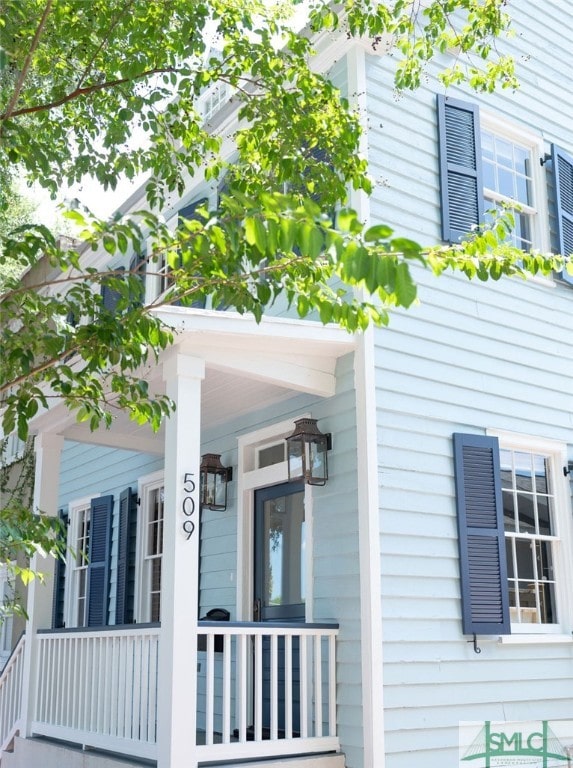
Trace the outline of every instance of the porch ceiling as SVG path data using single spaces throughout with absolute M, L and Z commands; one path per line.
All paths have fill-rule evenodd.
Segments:
M 159 313 L 163 320 L 174 329 L 175 343 L 162 356 L 158 365 L 150 366 L 142 375 L 148 380 L 150 392 L 164 394 L 163 363 L 167 358 L 177 352 L 204 360 L 206 372 L 202 387 L 201 422 L 204 427 L 214 427 L 231 419 L 271 406 L 287 399 L 297 392 L 304 392 L 326 397 L 333 395 L 335 390 L 335 369 L 337 358 L 354 350 L 354 338 L 338 328 L 320 326 L 316 323 L 266 317 L 259 326 L 251 319 L 234 313 L 184 309 L 176 307 Z M 110 429 L 91 432 L 86 424 L 77 424 L 62 404 L 57 405 L 38 416 L 32 426 L 35 432 L 47 431 L 61 434 L 67 439 L 159 454 L 164 451 L 164 428 L 154 435 L 148 425 L 139 426 L 119 411 Z

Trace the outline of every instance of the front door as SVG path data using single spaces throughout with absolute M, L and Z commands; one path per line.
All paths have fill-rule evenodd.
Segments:
M 260 621 L 295 622 L 305 622 L 306 577 L 304 491 L 304 483 L 286 483 L 255 491 L 255 553 L 254 574 L 255 596 L 255 619 Z M 299 643 L 294 637 L 292 651 L 292 720 L 294 733 L 300 732 L 300 692 Z M 270 726 L 270 640 L 266 637 L 263 646 L 263 728 L 267 730 Z M 285 715 L 285 678 L 284 639 L 280 638 L 278 650 L 278 732 L 284 731 Z

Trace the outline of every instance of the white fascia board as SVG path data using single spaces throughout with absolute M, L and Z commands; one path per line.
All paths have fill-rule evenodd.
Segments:
M 227 340 L 232 336 L 236 338 L 233 343 L 240 344 L 244 340 L 255 339 L 259 350 L 266 340 L 275 344 L 279 342 L 289 345 L 288 351 L 339 357 L 353 350 L 355 346 L 354 336 L 335 324 L 324 325 L 314 321 L 266 316 L 258 324 L 252 316 L 229 311 L 208 310 L 169 306 L 151 310 L 153 314 L 177 333 L 196 334 L 209 334 L 213 336 L 209 343 L 218 339 Z

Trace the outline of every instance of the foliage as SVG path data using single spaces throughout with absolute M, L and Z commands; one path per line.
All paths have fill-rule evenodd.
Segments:
M 15 229 L 30 223 L 34 220 L 35 205 L 30 199 L 22 195 L 13 187 L 6 192 L 6 199 L 10 203 L 0 210 L 0 254 L 1 254 L 5 238 Z M 11 260 L 4 263 L 0 272 L 0 294 L 3 293 L 5 276 L 10 276 L 17 277 L 20 273 L 21 269 L 16 262 Z
M 324 322 L 337 322 L 350 331 L 388 322 L 388 307 L 412 305 L 417 295 L 409 264 L 419 262 L 439 273 L 449 267 L 480 278 L 560 267 L 558 258 L 530 257 L 518 262 L 522 254 L 503 245 L 506 235 L 504 220 L 456 247 L 425 249 L 381 224 L 366 230 L 347 206 L 348 189 L 372 190 L 365 163 L 358 153 L 359 119 L 329 80 L 311 69 L 312 34 L 294 32 L 287 12 L 291 2 L 275 6 L 260 0 L 92 0 L 5 0 L 0 65 L 0 172 L 4 179 L 20 171 L 55 194 L 62 185 L 93 176 L 107 189 L 114 189 L 121 178 L 144 180 L 145 209 L 103 222 L 81 210 L 67 212 L 80 228 L 80 244 L 63 248 L 52 232 L 40 225 L 17 229 L 6 237 L 0 263 L 28 270 L 24 280 L 9 279 L 1 302 L 3 362 L 0 383 L 3 429 L 26 437 L 30 420 L 54 398 L 59 398 L 93 429 L 111 422 L 116 409 L 127 410 L 134 420 L 157 427 L 171 404 L 148 389 L 143 371 L 172 338 L 157 315 L 158 302 L 144 306 L 139 272 L 99 272 L 89 266 L 89 248 L 107 255 L 145 253 L 147 274 L 158 273 L 163 258 L 170 264 L 169 287 L 160 304 L 210 297 L 214 306 L 228 306 L 259 317 L 281 294 L 302 318 L 313 313 Z M 338 30 L 369 37 L 374 45 L 394 46 L 399 54 L 395 80 L 398 88 L 416 88 L 428 60 L 455 47 L 460 55 L 441 75 L 447 84 L 466 76 L 476 89 L 514 86 L 513 64 L 495 51 L 495 39 L 509 30 L 504 0 L 397 0 L 380 4 L 371 0 L 347 0 L 336 14 L 331 4 L 317 0 L 309 14 L 310 29 L 316 34 Z M 218 211 L 205 211 L 171 233 L 161 215 L 184 190 L 190 176 L 224 187 Z M 239 119 L 225 123 L 225 132 L 202 118 L 201 97 L 213 86 L 230 88 Z M 113 312 L 103 301 L 101 289 L 119 295 Z
M 8 570 L 8 580 L 12 585 L 12 594 L 5 596 L 0 607 L 0 625 L 6 616 L 14 614 L 25 615 L 21 598 L 18 592 L 18 581 L 25 586 L 35 577 L 43 579 L 43 575 L 30 568 L 29 559 L 36 553 L 58 557 L 63 557 L 65 552 L 65 532 L 59 519 L 32 512 L 32 503 L 34 468 L 34 453 L 32 443 L 27 444 L 21 458 L 15 463 L 8 464 L 4 460 L 7 443 L 4 439 L 0 445 L 0 453 L 3 459 L 0 468 L 0 563 L 4 564 Z

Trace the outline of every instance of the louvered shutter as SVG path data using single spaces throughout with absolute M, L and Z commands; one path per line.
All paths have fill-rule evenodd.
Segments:
M 573 256 L 573 157 L 553 144 L 552 150 L 553 170 L 555 185 L 556 212 L 559 252 L 564 256 Z M 559 275 L 564 281 L 573 285 L 573 275 L 564 271 Z
M 109 575 L 111 547 L 111 521 L 113 506 L 113 496 L 109 495 L 91 499 L 89 542 L 88 581 L 87 592 L 87 626 L 103 626 L 107 624 L 108 612 Z
M 438 95 L 437 99 L 438 113 L 439 152 L 441 193 L 442 236 L 445 241 L 456 243 L 484 220 L 483 182 L 482 178 L 479 109 L 476 105 Z
M 65 626 L 64 618 L 65 596 L 66 562 L 58 558 L 55 562 L 52 609 L 52 629 L 61 628 Z M 68 524 L 68 515 L 62 508 L 59 512 L 59 516 L 64 526 L 64 531 L 61 536 L 66 540 L 66 532 Z
M 119 508 L 118 551 L 116 605 L 115 624 L 128 624 L 133 623 L 134 619 L 135 562 L 136 558 L 137 500 L 137 494 L 132 492 L 130 487 L 120 493 Z
M 139 307 L 145 300 L 146 278 L 146 268 L 147 260 L 145 255 L 137 253 L 132 256 L 129 265 L 129 271 L 137 275 L 141 283 L 141 293 L 136 303 Z
M 101 294 L 104 308 L 110 312 L 114 313 L 120 297 L 120 293 L 104 283 L 101 287 Z M 119 267 L 114 271 L 122 272 L 126 269 L 123 267 Z
M 455 476 L 459 540 L 463 630 L 464 634 L 510 634 L 509 601 L 499 458 L 499 447 L 497 438 L 487 436 L 456 433 L 454 437 Z

